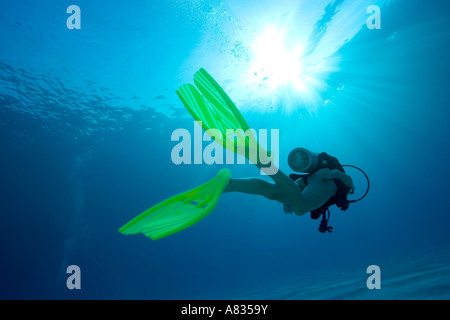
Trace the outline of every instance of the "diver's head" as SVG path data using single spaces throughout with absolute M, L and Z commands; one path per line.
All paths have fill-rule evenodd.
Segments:
M 304 148 L 296 148 L 291 151 L 288 157 L 288 163 L 290 167 L 293 171 L 300 172 L 304 172 L 311 173 L 316 170 L 319 164 L 319 155 Z

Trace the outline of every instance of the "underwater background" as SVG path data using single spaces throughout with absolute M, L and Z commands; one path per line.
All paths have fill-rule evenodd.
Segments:
M 68 1 L 1 0 L 0 7 L 0 213 L 1 224 L 0 299 L 450 299 L 450 219 L 448 203 L 450 116 L 447 94 L 449 89 L 450 3 L 446 1 L 393 0 L 389 1 L 312 0 L 204 1 L 200 0 Z M 223 86 L 253 129 L 279 129 L 280 169 L 291 174 L 286 158 L 292 149 L 299 146 L 336 156 L 342 163 L 360 166 L 370 177 L 370 193 L 346 211 L 331 208 L 332 233 L 322 234 L 317 231 L 319 221 L 284 213 L 280 204 L 257 196 L 235 193 L 223 194 L 216 208 L 208 217 L 182 232 L 154 241 L 142 235 L 124 236 L 117 230 L 128 221 L 157 202 L 209 180 L 223 167 L 230 168 L 233 177 L 260 177 L 258 169 L 253 164 L 173 164 L 171 132 L 182 127 L 194 135 L 194 122 L 174 92 L 184 83 L 192 83 L 193 74 L 202 66 Z M 81 290 L 68 290 L 66 268 L 75 264 L 81 269 Z M 368 266 L 379 265 L 381 272 L 381 289 L 367 289 Z M 81 29 L 69 29 L 66 23 L 71 14 L 65 11 L 71 4 L 81 8 Z M 370 29 L 366 23 L 371 14 L 366 11 L 371 4 L 380 8 L 381 29 Z M 355 199 L 364 193 L 368 184 L 360 172 L 348 168 L 356 186 Z

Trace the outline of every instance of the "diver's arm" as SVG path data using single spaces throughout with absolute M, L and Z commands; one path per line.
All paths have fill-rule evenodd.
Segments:
M 316 172 L 314 175 L 324 179 L 330 180 L 335 179 L 341 180 L 346 186 L 350 188 L 350 192 L 353 193 L 355 189 L 353 182 L 350 176 L 337 169 L 331 170 L 327 168 L 325 168 Z
M 331 171 L 334 177 L 333 179 L 337 179 L 342 181 L 349 189 L 350 187 L 350 193 L 353 193 L 355 189 L 355 187 L 353 183 L 352 178 L 348 175 L 339 170 L 335 169 Z

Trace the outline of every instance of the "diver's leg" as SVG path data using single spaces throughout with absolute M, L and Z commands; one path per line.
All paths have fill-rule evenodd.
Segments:
M 303 215 L 308 212 L 318 208 L 325 204 L 332 196 L 336 194 L 337 187 L 333 181 L 328 179 L 324 179 L 314 175 L 309 178 L 310 183 L 302 192 L 300 187 L 280 170 L 275 174 L 271 175 L 271 177 L 286 198 L 287 202 L 294 211 L 296 215 Z
M 296 214 L 301 215 L 306 212 L 305 199 L 300 188 L 297 183 L 279 169 L 273 170 L 274 166 L 270 161 L 266 159 L 265 163 L 269 163 L 270 165 L 271 170 L 266 173 L 272 178 L 275 183 L 279 191 L 282 195 L 284 201 L 282 202 L 288 204 L 295 209 Z M 268 166 L 261 163 L 257 163 L 256 166 L 264 171 Z M 272 174 L 274 170 L 276 173 Z
M 263 196 L 268 199 L 277 201 L 282 203 L 286 203 L 286 198 L 280 190 L 280 188 L 275 184 L 259 178 L 250 178 L 246 179 L 230 179 L 227 189 L 223 192 L 241 192 L 249 194 L 254 194 Z
M 260 195 L 271 200 L 275 200 L 284 204 L 291 204 L 297 205 L 303 201 L 303 197 L 302 192 L 297 183 L 293 181 L 290 177 L 286 176 L 281 170 L 277 170 L 276 174 L 270 176 L 274 181 L 274 183 L 258 178 L 231 179 L 225 191 L 223 192 L 241 192 L 243 193 Z

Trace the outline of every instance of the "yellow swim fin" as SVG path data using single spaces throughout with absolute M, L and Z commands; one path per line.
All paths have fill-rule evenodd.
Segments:
M 256 163 L 261 155 L 269 153 L 259 145 L 252 131 L 235 105 L 218 83 L 203 68 L 195 73 L 194 78 L 195 86 L 191 84 L 184 84 L 176 91 L 179 97 L 196 122 L 201 120 L 203 129 L 217 142 L 223 147 L 246 157 L 252 162 Z M 208 215 L 216 206 L 221 195 L 229 183 L 231 172 L 227 169 L 222 169 L 212 180 L 198 187 L 172 197 L 157 204 L 134 218 L 118 230 L 124 235 L 141 233 L 155 240 L 159 239 L 188 228 Z
M 228 169 L 222 169 L 214 178 L 198 187 L 174 196 L 159 203 L 142 213 L 127 223 L 119 229 L 119 232 L 126 235 L 141 233 L 154 240 L 162 238 L 183 230 L 195 224 L 208 215 L 216 206 L 219 200 L 220 196 L 226 188 L 229 182 L 231 174 Z
M 194 75 L 194 82 L 195 86 L 191 84 L 183 84 L 176 92 L 188 111 L 196 121 L 201 121 L 202 128 L 221 146 L 231 151 L 242 155 L 254 163 L 259 159 L 259 151 L 262 154 L 268 154 L 268 152 L 258 144 L 257 139 L 242 115 L 236 106 L 226 93 L 209 73 L 205 69 L 201 68 Z M 218 139 L 213 130 L 219 131 L 222 139 Z

